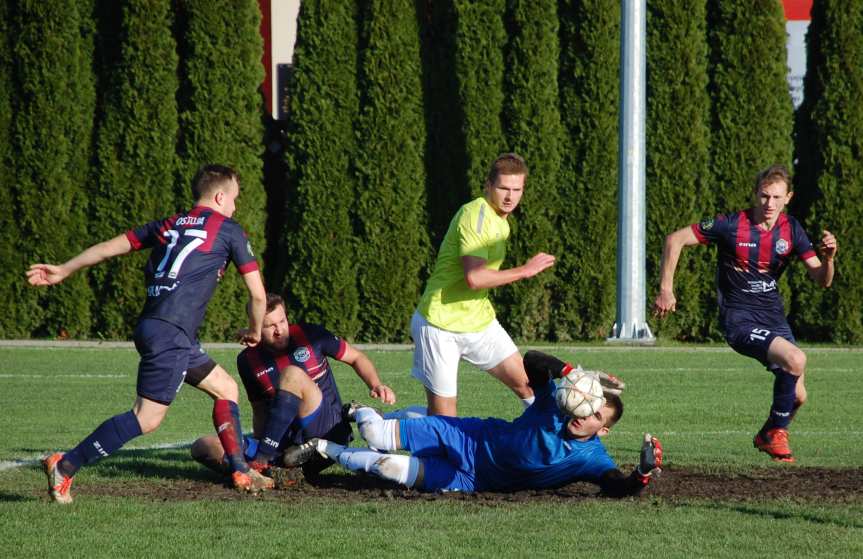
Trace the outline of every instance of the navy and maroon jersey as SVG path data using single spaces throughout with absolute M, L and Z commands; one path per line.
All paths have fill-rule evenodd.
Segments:
M 777 282 L 793 255 L 805 260 L 815 255 L 812 243 L 797 220 L 782 212 L 771 230 L 765 231 L 752 222 L 750 211 L 747 210 L 706 219 L 690 227 L 701 244 L 716 243 L 718 247 L 718 259 L 717 280 L 720 308 L 777 311 L 784 314 L 784 309 Z
M 276 354 L 270 352 L 261 345 L 245 349 L 237 356 L 237 366 L 250 403 L 274 398 L 278 389 L 280 371 L 291 365 L 299 367 L 317 384 L 323 395 L 321 407 L 332 417 L 341 418 L 342 404 L 336 383 L 327 356 L 340 360 L 347 349 L 347 343 L 321 326 L 313 324 L 298 323 L 289 325 L 289 342 L 286 349 Z
M 258 265 L 244 231 L 238 223 L 209 208 L 197 206 L 187 212 L 179 213 L 167 219 L 151 222 L 126 232 L 126 236 L 134 250 L 153 249 L 144 270 L 147 296 L 141 318 L 159 319 L 178 326 L 193 340 L 204 317 L 207 305 L 229 261 L 233 262 L 241 274 L 258 270 Z

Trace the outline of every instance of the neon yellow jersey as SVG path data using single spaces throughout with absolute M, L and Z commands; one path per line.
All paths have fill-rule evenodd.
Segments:
M 497 214 L 484 198 L 480 197 L 462 206 L 452 220 L 441 245 L 434 269 L 418 305 L 418 310 L 428 322 L 438 328 L 455 332 L 479 332 L 488 326 L 495 319 L 495 312 L 488 297 L 488 289 L 472 290 L 466 284 L 461 256 L 473 256 L 485 259 L 487 269 L 499 270 L 506 253 L 506 241 L 511 233 L 508 222 Z

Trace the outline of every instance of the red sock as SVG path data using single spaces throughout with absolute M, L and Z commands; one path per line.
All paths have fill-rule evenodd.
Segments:
M 244 457 L 241 441 L 242 432 L 240 424 L 238 403 L 229 400 L 219 399 L 214 402 L 213 413 L 213 422 L 227 459 L 230 470 L 245 472 L 249 469 Z

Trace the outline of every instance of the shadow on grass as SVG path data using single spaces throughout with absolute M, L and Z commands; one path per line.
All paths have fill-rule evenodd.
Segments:
M 0 502 L 30 502 L 39 501 L 40 499 L 32 496 L 28 496 L 19 494 L 0 491 Z
M 788 511 L 765 506 L 760 507 L 746 504 L 723 503 L 719 502 L 700 505 L 690 505 L 714 511 L 728 511 L 750 516 L 779 520 L 802 520 L 814 524 L 839 526 L 837 527 L 858 529 L 863 528 L 863 522 L 846 519 L 833 518 L 802 511 Z
M 175 449 L 126 450 L 121 450 L 109 457 L 87 468 L 97 475 L 107 478 L 125 478 L 132 477 L 155 478 L 167 480 L 184 480 L 218 482 L 222 480 L 222 476 L 208 469 L 194 461 L 189 454 L 188 446 Z

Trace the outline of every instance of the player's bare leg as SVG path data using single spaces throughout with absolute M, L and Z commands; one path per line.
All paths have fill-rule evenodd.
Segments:
M 433 415 L 455 417 L 457 416 L 457 396 L 453 397 L 439 396 L 426 387 L 427 405 L 428 415 Z
M 510 388 L 521 401 L 525 408 L 531 405 L 534 400 L 534 394 L 528 383 L 528 378 L 524 367 L 522 355 L 518 352 L 515 352 L 499 364 L 488 370 L 489 373 Z
M 230 474 L 228 466 L 225 460 L 225 453 L 221 443 L 216 435 L 209 435 L 197 439 L 191 446 L 190 451 L 192 458 L 209 469 L 221 474 Z

